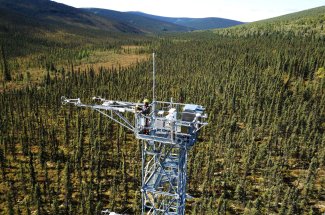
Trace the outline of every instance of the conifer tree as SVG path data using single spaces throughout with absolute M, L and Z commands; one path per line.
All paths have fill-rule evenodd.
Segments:
M 6 196 L 7 194 L 7 209 L 8 215 L 14 215 L 15 213 L 14 207 L 13 196 L 13 195 L 11 188 L 9 192 L 7 192 Z
M 12 79 L 11 74 L 9 69 L 7 60 L 4 49 L 3 45 L 0 46 L 0 50 L 1 54 L 0 52 L 1 59 L 0 63 L 1 63 L 3 79 L 5 81 L 11 81 Z
M 67 214 L 69 213 L 69 209 L 71 204 L 72 196 L 72 191 L 71 174 L 70 165 L 69 161 L 67 161 L 64 168 L 64 179 L 65 197 L 64 199 L 65 203 L 65 210 Z

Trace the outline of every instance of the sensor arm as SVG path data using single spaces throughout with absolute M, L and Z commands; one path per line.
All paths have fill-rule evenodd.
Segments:
M 64 105 L 68 104 L 72 104 L 78 107 L 89 108 L 94 110 L 100 113 L 116 122 L 122 126 L 134 132 L 135 128 L 132 125 L 121 113 L 127 112 L 136 113 L 136 107 L 137 105 L 141 105 L 141 103 L 124 102 L 116 101 L 106 100 L 100 97 L 93 97 L 93 100 L 97 100 L 103 103 L 99 105 L 95 104 L 96 105 L 83 104 L 80 99 L 81 98 L 73 99 L 69 99 L 63 96 L 61 98 L 61 103 Z M 111 111 L 110 115 L 104 111 Z

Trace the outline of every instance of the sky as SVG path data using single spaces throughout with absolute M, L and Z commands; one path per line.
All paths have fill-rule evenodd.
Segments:
M 84 7 L 101 8 L 115 10 L 123 12 L 128 11 L 138 11 L 154 15 L 170 17 L 189 17 L 193 18 L 216 17 L 231 19 L 246 22 L 250 22 L 270 18 L 295 12 L 321 6 L 325 6 L 325 0 L 54 0 L 54 1 L 79 8 Z

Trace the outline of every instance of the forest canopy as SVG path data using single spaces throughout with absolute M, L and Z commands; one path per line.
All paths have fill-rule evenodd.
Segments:
M 238 33 L 236 29 L 213 32 L 196 32 L 155 36 L 101 33 L 91 32 L 87 36 L 60 34 L 38 36 L 12 32 L 0 35 L 0 67 L 1 71 L 0 98 L 0 214 L 98 214 L 105 208 L 121 213 L 140 214 L 141 156 L 141 145 L 129 131 L 91 110 L 61 105 L 60 97 L 79 98 L 89 103 L 92 96 L 101 96 L 108 99 L 136 102 L 152 95 L 152 66 L 150 55 L 154 50 L 157 56 L 157 99 L 163 101 L 172 98 L 177 102 L 200 104 L 207 108 L 209 125 L 200 132 L 199 141 L 188 154 L 188 193 L 194 198 L 187 201 L 186 210 L 188 214 L 321 214 L 325 211 L 325 38 L 319 34 L 283 33 L 270 29 L 262 33 Z

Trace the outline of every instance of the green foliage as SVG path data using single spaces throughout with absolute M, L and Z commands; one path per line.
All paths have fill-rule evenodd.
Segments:
M 90 54 L 91 53 L 87 50 L 83 50 L 79 52 L 77 57 L 80 61 L 81 60 L 84 58 L 88 58 Z
M 325 76 L 325 68 L 324 67 L 320 67 L 315 74 L 316 78 L 321 79 L 323 79 Z
M 272 214 L 283 213 L 287 214 L 320 213 L 322 209 L 318 207 L 324 194 L 324 150 L 325 96 L 323 79 L 315 81 L 315 72 L 325 66 L 325 41 L 300 37 L 280 38 L 273 35 L 243 38 L 218 36 L 213 33 L 206 32 L 171 36 L 160 39 L 147 45 L 157 52 L 157 99 L 168 100 L 171 96 L 176 101 L 201 104 L 207 107 L 209 126 L 202 130 L 199 143 L 189 152 L 188 192 L 195 197 L 187 207 L 188 214 Z M 19 211 L 16 202 L 24 202 L 23 214 L 49 211 L 56 214 L 93 214 L 104 207 L 117 212 L 138 213 L 140 178 L 141 157 L 139 144 L 132 134 L 97 113 L 68 106 L 62 107 L 59 99 L 63 95 L 89 102 L 92 96 L 99 95 L 108 99 L 134 101 L 151 96 L 152 66 L 150 61 L 141 61 L 130 67 L 103 67 L 97 70 L 90 68 L 77 71 L 70 66 L 59 69 L 60 53 L 76 57 L 82 48 L 70 53 L 66 46 L 44 60 L 55 69 L 46 70 L 38 84 L 31 84 L 20 89 L 5 89 L 0 94 L 0 163 L 2 178 L 0 182 L 0 194 L 8 193 L 7 183 L 14 181 L 11 194 L 0 199 L 0 213 L 6 213 L 12 206 L 14 211 Z M 125 43 L 139 44 L 139 41 L 130 40 Z M 98 45 L 96 40 L 92 50 Z
M 10 71 L 8 67 L 8 64 L 5 53 L 3 46 L 4 45 L 1 45 L 0 50 L 0 55 L 1 59 L 0 62 L 2 70 L 3 80 L 6 81 L 10 81 L 12 80 Z
M 244 25 L 236 26 L 231 28 L 221 29 L 215 30 L 215 33 L 222 35 L 234 36 L 242 36 L 246 37 L 251 36 L 270 36 L 285 37 L 290 38 L 294 36 L 305 37 L 310 37 L 318 39 L 323 40 L 325 39 L 324 25 L 324 18 L 325 6 L 307 10 L 286 15 L 278 17 L 260 21 L 249 23 Z

